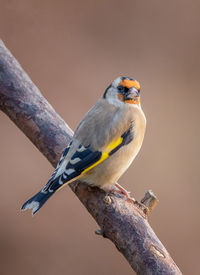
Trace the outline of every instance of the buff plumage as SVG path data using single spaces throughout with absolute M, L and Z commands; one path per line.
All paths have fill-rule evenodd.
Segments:
M 143 141 L 146 124 L 146 120 L 140 104 L 140 84 L 135 80 L 128 77 L 119 77 L 113 81 L 111 85 L 106 90 L 104 94 L 83 118 L 76 130 L 73 139 L 64 151 L 54 172 L 45 186 L 34 196 L 30 199 L 22 206 L 22 210 L 31 209 L 34 215 L 55 192 L 65 185 L 78 179 L 92 186 L 97 186 L 101 188 L 107 185 L 111 185 L 115 184 L 122 174 L 125 172 L 136 156 L 140 149 Z

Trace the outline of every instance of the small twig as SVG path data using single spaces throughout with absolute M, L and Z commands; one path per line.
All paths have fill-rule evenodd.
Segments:
M 152 190 L 148 190 L 145 194 L 145 195 L 141 201 L 141 203 L 145 206 L 147 210 L 147 214 L 149 214 L 156 206 L 158 202 L 158 200 L 154 193 L 153 194 Z

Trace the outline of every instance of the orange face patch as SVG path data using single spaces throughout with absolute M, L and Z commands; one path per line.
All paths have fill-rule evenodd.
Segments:
M 138 81 L 134 80 L 125 79 L 123 80 L 118 84 L 128 88 L 134 87 L 138 90 L 140 90 L 140 85 Z
M 116 95 L 118 96 L 118 98 L 120 101 L 124 101 L 124 96 L 121 94 Z
M 123 95 L 122 94 L 118 94 L 118 99 L 123 102 L 131 104 L 140 104 L 140 97 L 139 96 L 137 97 L 132 98 L 134 99 L 125 100 Z
M 129 100 L 125 100 L 126 103 L 133 104 L 140 104 L 140 97 L 136 97 L 134 98 Z

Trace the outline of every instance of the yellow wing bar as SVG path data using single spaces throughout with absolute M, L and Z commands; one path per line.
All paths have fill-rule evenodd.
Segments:
M 123 139 L 122 137 L 118 138 L 117 140 L 113 141 L 109 144 L 104 152 L 102 152 L 101 158 L 95 163 L 90 166 L 83 171 L 82 172 L 81 174 L 83 174 L 87 172 L 102 162 L 109 157 L 109 153 L 117 147 L 122 143 Z

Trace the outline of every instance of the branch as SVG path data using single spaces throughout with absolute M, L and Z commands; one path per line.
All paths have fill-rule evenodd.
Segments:
M 141 203 L 134 204 L 126 200 L 123 195 L 111 193 L 107 194 L 102 189 L 88 187 L 87 185 L 76 181 L 70 185 L 71 188 L 99 225 L 101 229 L 96 232 L 111 240 L 117 248 L 125 257 L 133 269 L 139 274 L 182 274 L 165 248 L 159 240 L 150 226 L 147 220 L 147 215 L 155 205 L 156 199 L 151 192 L 146 195 Z M 11 54 L 6 48 L 2 41 L 0 41 L 0 108 L 24 133 L 48 160 L 55 167 L 63 150 L 72 138 L 73 132 L 56 112 L 39 91 Z

